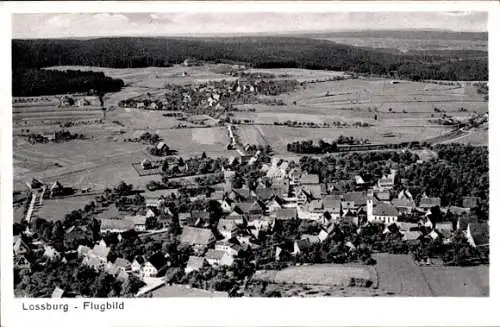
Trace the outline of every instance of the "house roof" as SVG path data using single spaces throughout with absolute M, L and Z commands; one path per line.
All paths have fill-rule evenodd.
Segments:
M 191 213 L 189 212 L 182 212 L 178 214 L 178 217 L 180 221 L 183 221 L 188 219 L 191 218 Z
M 125 220 L 132 222 L 135 225 L 143 225 L 146 223 L 146 219 L 147 219 L 145 215 L 136 215 L 134 216 L 127 216 L 126 215 Z
M 355 178 L 356 185 L 357 184 L 364 184 L 365 182 L 361 176 L 360 175 L 356 175 Z
M 473 238 L 476 246 L 487 245 L 489 244 L 489 226 L 487 223 L 481 222 L 470 222 L 469 225 L 470 231 Z
M 303 234 L 301 237 L 301 239 L 306 239 L 312 244 L 320 243 L 321 242 L 320 238 L 316 235 L 307 234 Z
M 396 198 L 391 201 L 391 203 L 396 207 L 411 207 L 409 208 L 415 207 L 415 202 L 406 198 Z
M 117 258 L 114 263 L 117 267 L 124 268 L 126 269 L 130 267 L 131 263 L 131 262 L 126 259 L 122 258 Z
M 242 189 L 232 189 L 232 192 L 239 198 L 245 200 L 249 199 L 251 196 L 250 191 L 249 189 L 245 189 L 241 188 Z
M 397 209 L 391 204 L 381 203 L 376 205 L 373 209 L 373 215 L 378 216 L 398 216 L 398 212 Z
M 296 208 L 278 208 L 278 209 L 274 211 L 274 213 L 277 219 L 283 220 L 292 219 L 296 219 L 297 217 L 297 212 Z
M 52 293 L 51 298 L 62 298 L 64 294 L 64 290 L 58 287 L 55 287 L 55 288 Z
M 301 191 L 302 191 L 306 192 L 308 196 L 313 198 L 317 199 L 321 198 L 322 193 L 320 184 L 307 184 L 301 186 Z
M 470 213 L 470 209 L 469 208 L 465 208 L 456 206 L 450 206 L 448 209 L 449 212 L 455 215 L 459 215 L 466 214 Z
M 436 229 L 440 231 L 449 230 L 449 231 L 453 230 L 453 223 L 451 222 L 436 222 L 435 227 Z
M 275 194 L 275 190 L 271 188 L 259 188 L 255 190 L 255 193 L 258 199 L 265 201 L 266 201 L 272 198 Z
M 226 219 L 219 219 L 219 221 L 217 225 L 217 229 L 220 231 L 233 231 L 237 229 L 237 228 L 236 224 L 234 220 Z
M 390 199 L 390 193 L 388 192 L 377 192 L 376 194 L 375 192 L 375 196 L 378 200 L 383 201 L 389 201 Z
M 419 239 L 422 235 L 423 234 L 419 231 L 407 231 L 405 232 L 404 232 L 402 240 L 406 241 L 415 240 Z
M 202 268 L 205 261 L 205 259 L 204 257 L 196 256 L 190 256 L 186 265 L 186 267 L 190 267 L 192 269 L 198 269 Z
M 312 245 L 311 241 L 307 238 L 303 239 L 297 240 L 295 242 L 296 244 L 300 250 L 304 250 L 308 249 Z
M 401 190 L 399 194 L 398 193 L 398 198 L 400 199 L 404 199 L 413 200 L 413 197 L 410 191 L 406 189 L 405 190 Z
M 99 259 L 95 257 L 91 257 L 87 259 L 87 264 L 88 266 L 96 268 L 100 266 L 100 262 L 101 263 Z
M 206 252 L 205 257 L 208 261 L 208 259 L 215 260 L 221 260 L 224 256 L 227 253 L 224 251 L 212 249 L 208 249 L 207 254 Z
M 107 256 L 110 250 L 109 248 L 101 245 L 95 245 L 92 250 L 92 251 L 95 255 L 103 258 L 107 258 Z
M 239 211 L 244 214 L 246 213 L 250 213 L 250 211 L 262 211 L 262 207 L 261 206 L 258 202 L 254 201 L 255 202 L 240 202 L 235 204 L 235 209 L 240 209 L 235 211 Z
M 133 228 L 134 224 L 130 221 L 123 219 L 112 219 L 102 218 L 104 219 L 100 219 L 101 223 L 101 227 L 100 225 L 101 230 L 128 230 Z
M 442 205 L 441 204 L 441 199 L 437 197 L 426 197 L 421 199 L 419 206 L 422 207 L 428 208 L 438 206 Z
M 343 195 L 343 200 L 352 202 L 357 206 L 361 206 L 366 204 L 367 196 L 365 192 L 357 191 L 355 192 L 348 192 Z
M 462 201 L 462 206 L 465 208 L 474 208 L 478 206 L 479 198 L 477 197 L 464 197 Z
M 307 175 L 302 175 L 299 180 L 299 183 L 302 184 L 319 184 L 319 175 L 317 174 L 305 174 Z
M 207 211 L 206 211 L 195 210 L 191 211 L 191 217 L 196 220 L 198 219 L 205 220 L 209 220 L 210 216 L 210 213 Z
M 325 196 L 323 199 L 323 205 L 325 209 L 335 208 L 339 208 L 340 210 L 341 204 L 341 200 L 336 196 Z
M 193 244 L 202 245 L 208 245 L 213 239 L 212 231 L 210 229 L 191 227 L 186 226 L 185 228 L 184 226 L 180 238 L 181 243 Z
M 222 200 L 224 197 L 225 192 L 221 190 L 217 190 L 219 191 L 215 191 L 210 194 L 210 198 L 216 200 Z
M 313 200 L 305 204 L 304 208 L 305 210 L 310 212 L 320 210 L 324 209 L 323 208 L 323 201 L 318 199 L 314 200 Z

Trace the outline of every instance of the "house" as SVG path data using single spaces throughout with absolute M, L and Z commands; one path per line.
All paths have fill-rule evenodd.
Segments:
M 317 174 L 305 174 L 300 177 L 298 181 L 298 184 L 303 185 L 310 185 L 319 184 L 319 175 Z
M 217 225 L 217 229 L 222 236 L 226 239 L 230 239 L 236 236 L 237 230 L 237 226 L 234 220 L 228 219 L 219 219 L 219 221 Z
M 185 272 L 187 274 L 188 274 L 193 271 L 197 271 L 199 270 L 205 265 L 206 261 L 204 257 L 196 256 L 190 256 L 186 265 Z
M 126 216 L 124 219 L 127 221 L 131 222 L 135 231 L 139 232 L 143 232 L 146 231 L 146 221 L 147 217 L 143 215 L 137 215 L 133 216 Z
M 479 203 L 479 198 L 477 197 L 464 197 L 462 200 L 462 206 L 465 208 L 472 209 L 477 207 Z
M 238 212 L 239 214 L 246 215 L 260 215 L 264 214 L 264 211 L 263 206 L 260 202 L 256 201 L 252 201 L 254 202 L 243 202 L 235 203 L 234 207 L 234 211 Z
M 322 200 L 313 200 L 303 205 L 305 206 L 298 207 L 298 218 L 301 219 L 310 220 L 314 220 L 318 221 L 322 219 L 324 215 L 323 202 Z
M 102 218 L 101 220 L 100 218 L 101 224 L 101 232 L 114 232 L 118 233 L 134 229 L 134 224 L 130 221 L 124 219 L 118 218 Z
M 447 214 L 448 213 L 457 216 L 466 215 L 470 213 L 470 209 L 456 206 L 449 206 L 447 210 L 445 210 Z
M 422 232 L 418 231 L 407 231 L 403 233 L 403 237 L 402 240 L 408 242 L 415 242 L 415 243 L 423 236 Z
M 290 181 L 290 185 L 295 185 L 299 183 L 299 180 L 302 174 L 300 169 L 298 168 L 293 168 L 289 171 L 288 176 L 288 177 Z
M 44 246 L 44 250 L 43 257 L 44 257 L 50 260 L 56 260 L 60 258 L 60 253 L 51 246 L 45 245 Z
M 96 245 L 95 245 L 89 254 L 90 256 L 94 256 L 105 262 L 107 262 L 107 257 L 109 253 L 110 249 L 110 248 L 107 247 L 100 244 Z
M 187 244 L 193 246 L 195 250 L 202 251 L 211 246 L 216 242 L 215 237 L 210 229 L 191 227 L 186 226 L 182 228 L 182 233 L 180 236 L 180 244 Z
M 374 196 L 380 201 L 390 201 L 390 193 L 386 191 L 382 192 L 378 192 L 374 193 Z
M 233 256 L 224 251 L 212 249 L 209 249 L 205 255 L 205 258 L 210 265 L 215 266 L 217 265 L 222 266 L 231 266 L 234 261 L 234 260 Z
M 342 212 L 342 207 L 341 200 L 336 196 L 327 196 L 323 198 L 323 207 L 324 211 L 328 212 L 333 219 L 337 219 L 341 216 Z
M 65 293 L 66 292 L 62 289 L 56 286 L 51 295 L 51 298 L 63 298 Z
M 274 218 L 277 220 L 290 220 L 297 219 L 298 217 L 298 213 L 296 208 L 282 208 L 275 210 L 273 213 Z
M 87 256 L 82 260 L 82 264 L 86 265 L 91 268 L 92 268 L 97 271 L 98 271 L 104 268 L 106 263 L 106 261 L 102 260 L 99 258 L 95 256 Z
M 183 212 L 178 214 L 178 217 L 180 225 L 183 226 L 190 222 L 192 217 L 190 212 Z
M 436 222 L 435 227 L 435 229 L 441 232 L 446 231 L 453 231 L 453 223 L 451 222 Z
M 382 176 L 378 181 L 377 184 L 378 189 L 382 191 L 387 191 L 392 189 L 394 185 L 395 178 L 396 172 L 395 170 L 391 170 L 391 173 L 387 175 Z
M 467 224 L 467 227 L 465 233 L 467 239 L 470 245 L 475 248 L 489 248 L 489 227 L 487 223 L 483 222 L 472 221 Z
M 119 268 L 118 269 L 123 271 L 126 272 L 131 270 L 132 269 L 132 265 L 129 260 L 122 258 L 117 258 L 114 263 L 115 266 Z
M 223 190 L 216 190 L 210 194 L 210 199 L 213 200 L 222 201 L 224 199 L 225 193 Z
M 397 209 L 399 213 L 410 214 L 413 210 L 415 207 L 415 203 L 411 198 L 411 200 L 405 197 L 401 198 L 399 197 L 392 200 L 391 203 Z
M 299 205 L 302 205 L 307 202 L 316 199 L 321 199 L 322 196 L 321 185 L 317 184 L 311 184 L 307 185 L 303 185 L 299 187 L 297 194 L 298 201 L 297 201 Z
M 77 249 L 78 257 L 83 257 L 88 255 L 91 250 L 89 247 L 83 245 L 79 245 Z
M 257 188 L 254 192 L 257 199 L 261 201 L 266 202 L 270 200 L 276 195 L 277 195 L 274 190 L 275 189 L 269 188 L 264 188 L 260 187 L 262 188 Z
M 292 254 L 296 256 L 308 250 L 313 244 L 308 238 L 303 238 L 305 239 L 296 240 L 294 243 L 293 250 Z
M 88 106 L 91 104 L 88 100 L 84 98 L 80 98 L 79 100 L 78 98 L 77 104 L 76 102 L 77 107 L 81 107 Z
M 242 248 L 241 245 L 229 242 L 225 240 L 220 240 L 222 241 L 217 241 L 215 245 L 215 250 L 225 251 L 226 252 L 232 256 L 237 256 L 239 252 Z
M 50 197 L 54 197 L 58 196 L 65 195 L 65 189 L 63 186 L 59 181 L 55 181 L 51 186 L 49 190 L 50 190 Z
M 156 207 L 156 208 L 160 207 L 161 203 L 164 203 L 165 201 L 166 200 L 161 197 L 145 197 L 145 203 L 146 207 Z
M 153 255 L 142 265 L 141 270 L 141 274 L 143 277 L 162 277 L 165 273 L 168 265 L 168 261 L 162 253 L 158 252 Z
M 20 254 L 22 255 L 17 255 L 14 259 L 14 266 L 16 269 L 23 270 L 30 270 L 31 268 L 31 264 L 28 260 L 24 254 Z
M 229 197 L 233 200 L 238 202 L 247 201 L 251 199 L 251 194 L 250 190 L 245 188 L 240 188 L 242 189 L 232 189 L 229 195 Z
M 308 240 L 310 244 L 316 244 L 321 243 L 321 239 L 318 235 L 306 234 L 302 234 L 301 237 L 301 239 L 306 239 Z
M 200 223 L 208 222 L 210 219 L 210 214 L 208 211 L 194 210 L 192 211 L 191 212 L 191 220 L 195 222 L 202 222 Z
M 429 209 L 435 207 L 440 207 L 441 205 L 441 199 L 437 197 L 422 197 L 419 204 L 419 208 L 424 209 Z
M 134 260 L 131 265 L 131 271 L 134 272 L 139 272 L 144 264 L 145 262 L 144 258 L 141 256 L 136 256 Z
M 365 192 L 359 191 L 355 191 L 353 192 L 349 192 L 345 193 L 342 197 L 342 209 L 357 209 L 361 207 L 366 205 L 367 197 L 367 193 Z
M 21 236 L 14 236 L 13 243 L 13 251 L 15 255 L 22 255 L 26 254 L 30 252 L 30 249 L 26 242 L 23 240 Z
M 397 222 L 398 215 L 398 211 L 392 204 L 380 203 L 374 207 L 372 199 L 367 199 L 367 217 L 369 222 L 374 221 L 382 222 L 386 224 L 391 224 Z

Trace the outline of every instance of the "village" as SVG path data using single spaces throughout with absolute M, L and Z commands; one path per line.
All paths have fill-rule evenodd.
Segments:
M 378 265 L 372 254 L 383 253 L 412 256 L 414 265 L 430 266 L 483 264 L 489 261 L 489 226 L 477 213 L 481 200 L 476 197 L 463 197 L 462 206 L 442 205 L 440 197 L 411 193 L 394 169 L 385 168 L 380 178 L 365 179 L 354 171 L 349 180 L 327 181 L 322 174 L 310 173 L 306 160 L 295 162 L 273 156 L 271 149 L 247 146 L 252 153 L 230 158 L 208 158 L 205 154 L 189 159 L 166 157 L 158 162 L 156 174 L 164 176 L 156 189 L 144 192 L 125 182 L 95 194 L 95 199 L 79 210 L 68 212 L 63 221 L 48 222 L 40 218 L 32 219 L 33 214 L 45 201 L 94 193 L 90 190 L 76 190 L 57 181 L 51 184 L 35 179 L 26 184 L 31 193 L 25 205 L 25 219 L 14 227 L 14 263 L 17 279 L 16 292 L 29 296 L 50 296 L 54 297 L 97 296 L 124 296 L 145 297 L 168 296 L 252 296 L 248 290 L 256 283 L 261 285 L 259 296 L 276 296 L 276 292 L 265 292 L 268 283 L 251 279 L 265 271 L 274 271 L 305 265 L 332 264 L 337 268 L 330 273 L 343 274 L 342 267 Z M 57 273 L 66 267 L 99 281 L 94 290 L 77 291 Z M 333 287 L 365 287 L 374 284 L 354 276 Z M 33 281 L 44 267 L 57 267 L 42 288 Z M 113 211 L 107 218 L 94 218 L 103 210 Z M 145 171 L 152 168 L 151 162 L 143 161 L 139 168 Z M 175 181 L 170 178 L 179 176 L 196 179 Z M 161 148 L 167 145 L 161 141 L 155 146 Z

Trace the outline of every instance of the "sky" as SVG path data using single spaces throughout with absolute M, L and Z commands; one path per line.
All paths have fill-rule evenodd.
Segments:
M 376 12 L 366 13 L 360 12 L 314 13 L 279 13 L 275 12 L 261 13 L 112 13 L 14 14 L 12 20 L 12 34 L 14 38 L 48 38 L 71 37 L 128 36 L 169 36 L 184 35 L 188 36 L 230 34 L 286 33 L 297 32 L 396 29 L 437 29 L 457 31 L 487 31 L 487 12 Z

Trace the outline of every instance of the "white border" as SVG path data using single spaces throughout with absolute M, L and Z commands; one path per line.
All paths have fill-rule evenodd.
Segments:
M 2 125 L 1 130 L 1 269 L 1 326 L 19 326 L 151 326 L 297 326 L 306 325 L 317 326 L 348 325 L 382 326 L 467 325 L 483 326 L 500 324 L 498 313 L 500 292 L 495 278 L 490 278 L 490 297 L 478 299 L 456 298 L 316 298 L 310 299 L 287 298 L 280 299 L 142 299 L 125 300 L 127 311 L 106 313 L 77 311 L 66 313 L 28 313 L 21 310 L 22 299 L 13 299 L 12 280 L 11 228 L 12 224 L 12 119 L 10 99 L 10 13 L 101 12 L 267 12 L 372 11 L 460 11 L 464 10 L 489 11 L 490 126 L 499 124 L 500 115 L 499 74 L 498 59 L 500 55 L 499 19 L 500 9 L 499 3 L 493 1 L 471 2 L 388 2 L 261 2 L 257 3 L 241 2 L 190 2 L 161 3 L 127 2 L 31 2 L 3 3 L 0 19 L 2 23 L 0 61 L 3 66 L 1 80 Z M 500 211 L 494 199 L 499 199 L 499 145 L 495 144 L 497 133 L 493 128 L 489 139 L 494 141 L 490 144 L 491 226 L 491 257 L 490 276 L 500 276 L 498 261 L 494 259 L 498 249 L 498 240 L 494 231 L 499 230 L 497 221 Z M 29 300 L 30 303 L 42 303 L 46 300 Z M 69 299 L 50 302 L 72 303 Z

